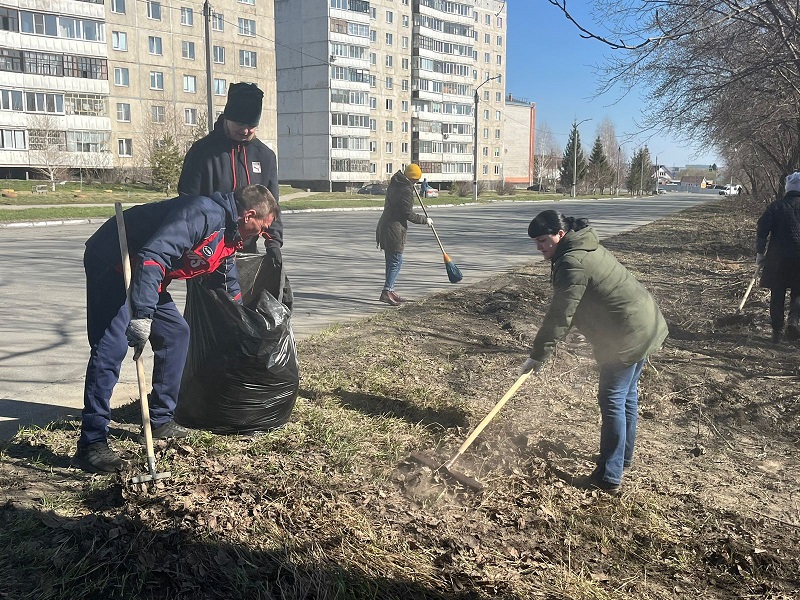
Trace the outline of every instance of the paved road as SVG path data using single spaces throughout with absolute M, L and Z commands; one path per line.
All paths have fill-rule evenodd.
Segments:
M 0 283 L 0 439 L 8 439 L 22 424 L 44 424 L 64 414 L 78 414 L 82 405 L 82 379 L 89 351 L 85 336 L 84 281 L 82 266 L 83 243 L 99 225 L 95 224 L 0 229 L 0 251 L 3 257 Z M 282 254 L 295 292 L 294 330 L 299 340 L 332 324 L 391 309 L 378 301 L 383 279 L 383 255 L 374 245 L 374 227 L 379 215 L 374 209 L 332 212 L 297 212 L 284 215 L 286 243 Z M 527 235 L 527 224 L 540 210 L 555 208 L 568 215 L 588 217 L 602 238 L 625 231 L 715 197 L 698 194 L 671 194 L 644 200 L 529 202 L 507 202 L 455 207 L 435 207 L 428 209 L 447 251 L 464 275 L 461 287 L 529 261 L 541 259 Z M 412 225 L 397 290 L 408 298 L 418 298 L 454 287 L 448 281 L 437 244 L 427 227 Z M 137 396 L 133 361 L 126 361 L 113 401 L 115 407 Z M 169 286 L 179 304 L 183 302 L 185 287 L 179 281 Z

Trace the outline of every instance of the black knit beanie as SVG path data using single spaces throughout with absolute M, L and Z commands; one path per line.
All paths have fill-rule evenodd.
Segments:
M 242 82 L 230 84 L 227 102 L 223 114 L 226 119 L 239 123 L 256 127 L 259 123 L 262 110 L 262 101 L 264 93 L 255 84 Z

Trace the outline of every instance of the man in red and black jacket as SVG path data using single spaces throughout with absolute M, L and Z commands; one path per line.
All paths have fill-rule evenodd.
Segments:
M 206 276 L 209 286 L 223 288 L 235 301 L 242 302 L 234 255 L 246 241 L 266 235 L 278 211 L 277 203 L 269 190 L 262 185 L 251 185 L 228 194 L 215 193 L 209 196 L 182 196 L 160 202 L 132 207 L 124 212 L 127 239 L 133 275 L 131 283 L 131 315 L 127 306 L 116 217 L 104 223 L 86 243 L 84 262 L 87 281 L 87 327 L 91 353 L 86 372 L 81 434 L 72 464 L 91 472 L 112 472 L 122 467 L 122 459 L 108 446 L 107 437 L 111 413 L 110 399 L 129 345 L 134 347 L 134 359 L 138 358 L 148 340 L 155 354 L 150 403 L 150 417 L 155 439 L 187 436 L 187 430 L 172 421 L 188 349 L 189 327 L 166 289 L 172 280 Z

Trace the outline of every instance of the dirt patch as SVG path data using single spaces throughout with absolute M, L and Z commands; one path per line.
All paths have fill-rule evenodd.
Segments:
M 672 334 L 643 374 L 637 455 L 619 498 L 584 492 L 569 485 L 570 476 L 589 473 L 598 444 L 597 374 L 589 346 L 573 332 L 538 378 L 524 385 L 456 466 L 486 485 L 475 494 L 405 457 L 417 449 L 445 461 L 510 386 L 550 300 L 549 267 L 541 263 L 329 331 L 299 345 L 303 372 L 301 399 L 290 425 L 257 439 L 196 433 L 185 442 L 159 445 L 158 459 L 175 477 L 152 487 L 129 485 L 125 477 L 143 469 L 140 451 L 130 436 L 139 417 L 135 404 L 115 413 L 115 444 L 137 460 L 121 478 L 92 478 L 67 466 L 78 424 L 62 422 L 42 431 L 23 432 L 5 448 L 0 473 L 0 538 L 7 558 L 0 565 L 0 588 L 7 598 L 637 598 L 797 598 L 800 580 L 797 550 L 800 543 L 800 370 L 797 346 L 769 342 L 768 293 L 756 288 L 740 315 L 735 310 L 752 274 L 754 221 L 761 207 L 728 200 L 695 208 L 603 243 L 657 296 Z

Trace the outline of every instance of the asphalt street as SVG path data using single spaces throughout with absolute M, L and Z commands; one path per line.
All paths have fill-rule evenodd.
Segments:
M 9 439 L 21 426 L 44 425 L 59 417 L 81 413 L 83 377 L 89 350 L 85 335 L 84 278 L 82 260 L 84 242 L 100 224 L 0 228 L 0 251 L 5 258 L 0 275 L 0 439 Z M 336 210 L 332 211 L 301 211 L 284 214 L 285 236 L 284 263 L 294 291 L 293 329 L 298 340 L 314 334 L 337 322 L 348 321 L 393 308 L 379 302 L 384 270 L 383 253 L 375 247 L 374 232 L 379 210 Z M 526 262 L 542 259 L 527 235 L 527 224 L 539 211 L 554 208 L 568 215 L 588 218 L 602 238 L 632 229 L 717 196 L 672 193 L 647 199 L 591 200 L 564 200 L 556 202 L 503 202 L 457 207 L 433 207 L 428 210 L 446 250 L 465 277 L 457 286 L 466 286 Z M 436 241 L 428 227 L 410 224 L 404 264 L 395 289 L 406 298 L 417 299 L 451 288 Z M 138 395 L 133 362 L 127 359 L 111 405 L 125 404 Z M 169 286 L 179 306 L 183 305 L 185 286 L 179 281 Z M 146 372 L 150 374 L 152 354 L 146 354 Z

